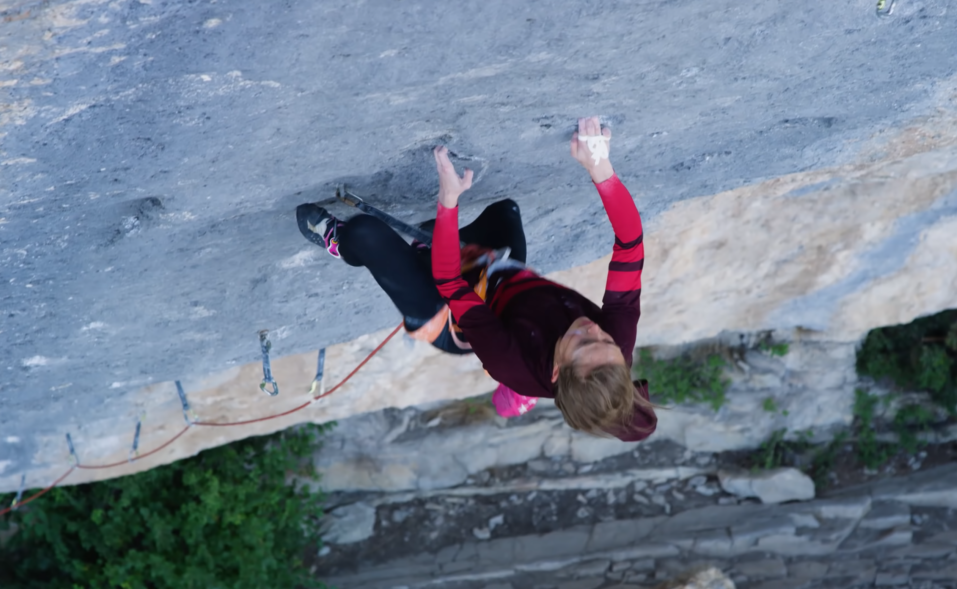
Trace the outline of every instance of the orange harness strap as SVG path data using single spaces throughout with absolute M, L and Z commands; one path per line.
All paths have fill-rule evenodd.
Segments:
M 447 322 L 448 323 L 453 340 L 459 349 L 472 349 L 469 343 L 461 341 L 456 334 L 461 333 L 461 329 L 454 321 L 448 305 L 444 305 L 427 323 L 414 331 L 408 332 L 409 337 L 416 340 L 432 343 L 440 336 Z M 487 267 L 494 259 L 494 251 L 472 245 L 466 245 L 462 250 L 462 272 L 464 273 L 474 268 L 477 263 L 485 265 L 474 288 L 475 293 L 484 301 L 486 300 L 488 284 Z

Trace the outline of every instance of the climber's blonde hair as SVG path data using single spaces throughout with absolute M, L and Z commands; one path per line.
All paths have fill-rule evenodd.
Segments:
M 639 393 L 631 377 L 630 369 L 625 364 L 606 364 L 597 366 L 584 376 L 579 375 L 574 364 L 560 366 L 556 385 L 555 402 L 568 425 L 574 429 L 606 438 L 613 431 L 623 431 L 636 430 L 632 423 L 637 406 L 653 409 L 654 405 Z M 650 429 L 642 428 L 637 430 L 646 433 Z

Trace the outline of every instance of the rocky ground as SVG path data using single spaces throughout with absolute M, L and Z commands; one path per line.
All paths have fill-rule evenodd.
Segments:
M 957 421 L 919 395 L 897 394 L 856 375 L 854 345 L 792 339 L 782 354 L 771 354 L 758 338 L 732 335 L 670 353 L 721 354 L 730 386 L 718 411 L 707 402 L 672 404 L 660 413 L 658 432 L 646 442 L 630 445 L 571 432 L 553 403 L 543 399 L 529 414 L 508 421 L 496 416 L 486 398 L 389 410 L 342 421 L 315 458 L 328 496 L 323 547 L 311 557 L 315 574 L 339 587 L 444 587 L 516 589 L 583 589 L 656 586 L 702 568 L 714 567 L 739 587 L 771 588 L 884 586 L 953 587 L 957 574 Z M 904 403 L 924 404 L 934 427 L 915 435 L 923 442 L 909 451 L 891 424 L 893 415 Z M 879 468 L 866 469 L 861 458 L 867 448 L 883 457 Z M 858 390 L 876 400 L 865 427 Z
M 724 492 L 716 472 L 748 465 L 749 455 L 742 452 L 710 453 L 691 452 L 669 442 L 657 442 L 626 454 L 583 465 L 569 458 L 537 459 L 518 466 L 490 469 L 454 488 L 402 493 L 334 493 L 329 497 L 336 519 L 327 545 L 315 557 L 316 574 L 341 588 L 421 586 L 584 589 L 651 586 L 709 564 L 729 574 L 738 587 L 843 587 L 897 585 L 917 587 L 953 587 L 957 578 L 957 443 L 930 446 L 915 457 L 897 456 L 876 474 L 853 468 L 852 448 L 842 449 L 834 461 L 838 467 L 815 501 L 774 506 Z
M 709 565 L 726 572 L 739 588 L 784 588 L 901 586 L 931 588 L 957 587 L 957 468 L 945 465 L 906 479 L 886 479 L 810 501 L 776 506 L 730 497 L 720 492 L 708 497 L 695 490 L 695 477 L 677 484 L 666 483 L 634 493 L 560 492 L 474 498 L 452 497 L 379 507 L 375 536 L 348 548 L 334 546 L 316 562 L 317 573 L 337 587 L 435 587 L 539 589 L 596 589 L 600 587 L 648 587 Z M 539 521 L 555 518 L 579 524 L 544 533 L 522 533 Z M 671 509 L 650 502 L 657 498 Z M 543 514 L 541 505 L 555 506 Z M 444 542 L 442 549 L 430 548 Z

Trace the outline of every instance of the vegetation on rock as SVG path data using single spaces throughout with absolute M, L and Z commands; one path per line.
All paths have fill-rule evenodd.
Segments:
M 858 466 L 871 471 L 879 469 L 895 456 L 915 454 L 926 442 L 921 435 L 930 432 L 941 409 L 953 420 L 957 415 L 957 310 L 948 310 L 931 316 L 920 318 L 908 324 L 874 329 L 866 337 L 858 353 L 856 364 L 859 375 L 891 388 L 890 393 L 878 395 L 865 388 L 856 389 L 853 410 L 854 421 L 849 429 L 839 433 L 830 443 L 816 446 L 809 443 L 810 432 L 800 432 L 790 437 L 784 429 L 775 431 L 751 457 L 752 468 L 772 468 L 789 465 L 803 467 L 819 486 L 826 486 L 827 477 L 842 446 L 850 447 Z M 926 393 L 930 404 L 912 403 L 899 407 L 892 419 L 885 418 L 882 410 L 901 398 L 901 392 Z M 775 401 L 769 398 L 762 404 L 765 411 L 776 411 Z M 895 434 L 896 442 L 889 442 L 882 432 Z
M 719 354 L 712 354 L 702 362 L 696 361 L 686 354 L 673 359 L 663 360 L 655 359 L 649 350 L 641 348 L 634 366 L 635 374 L 649 381 L 649 389 L 653 401 L 660 403 L 707 403 L 716 411 L 726 403 L 726 392 L 731 382 L 724 374 L 725 361 Z
M 318 519 L 322 514 L 322 494 L 303 484 L 290 483 L 291 475 L 315 480 L 317 476 L 308 458 L 316 448 L 317 436 L 329 427 L 309 424 L 267 436 L 250 438 L 205 451 L 196 456 L 130 476 L 95 483 L 53 489 L 48 495 L 0 519 L 0 530 L 16 525 L 17 531 L 0 551 L 0 587 L 102 588 L 257 588 L 322 587 L 302 564 L 307 548 L 319 547 Z M 14 495 L 0 495 L 1 504 L 9 505 Z

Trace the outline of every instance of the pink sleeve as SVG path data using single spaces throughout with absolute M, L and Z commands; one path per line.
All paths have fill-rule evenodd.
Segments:
M 601 326 L 621 348 L 629 366 L 631 365 L 640 313 L 641 282 L 644 258 L 643 230 L 640 215 L 628 190 L 616 175 L 596 186 L 613 228 L 615 237 L 612 258 L 609 264 L 605 292 L 603 297 Z
M 451 313 L 457 322 L 471 308 L 484 303 L 461 276 L 461 258 L 458 225 L 458 207 L 448 208 L 439 203 L 433 233 L 433 241 L 431 250 L 433 279 L 442 297 L 448 302 Z
M 618 292 L 640 291 L 644 256 L 643 231 L 640 215 L 630 193 L 617 176 L 617 174 L 596 186 L 614 231 L 615 241 L 606 284 L 606 291 Z

